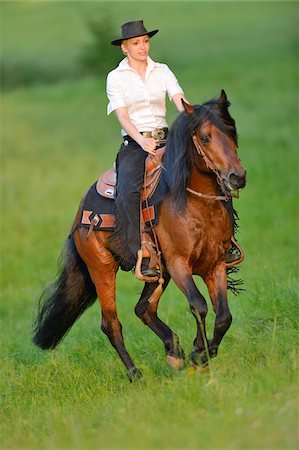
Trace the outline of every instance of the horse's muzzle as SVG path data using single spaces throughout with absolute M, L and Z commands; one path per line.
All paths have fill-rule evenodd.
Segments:
M 230 191 L 238 189 L 244 188 L 246 184 L 246 171 L 247 170 L 243 169 L 242 170 L 236 171 L 231 172 L 224 180 L 227 187 Z

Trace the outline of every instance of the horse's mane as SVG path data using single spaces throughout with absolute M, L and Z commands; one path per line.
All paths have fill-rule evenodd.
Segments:
M 177 118 L 171 126 L 167 140 L 166 150 L 163 159 L 164 170 L 161 179 L 162 196 L 170 192 L 176 211 L 184 210 L 187 198 L 187 192 L 186 190 L 194 160 L 195 154 L 192 143 L 192 132 L 202 126 L 204 122 L 209 121 L 231 138 L 237 143 L 237 133 L 234 119 L 230 115 L 228 109 L 230 105 L 226 98 L 221 96 L 217 99 L 212 99 L 201 105 L 194 106 L 194 111 L 191 115 L 184 111 Z

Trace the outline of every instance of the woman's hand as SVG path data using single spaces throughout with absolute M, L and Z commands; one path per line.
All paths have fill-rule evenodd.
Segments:
M 155 139 L 151 138 L 143 138 L 141 142 L 140 141 L 140 146 L 141 146 L 143 150 L 153 155 L 155 154 L 157 144 L 156 143 Z
M 120 107 L 115 110 L 115 113 L 120 124 L 127 134 L 139 144 L 144 151 L 153 155 L 155 154 L 156 147 L 157 145 L 156 141 L 152 138 L 145 138 L 136 128 L 132 123 L 129 117 L 128 112 L 126 107 Z

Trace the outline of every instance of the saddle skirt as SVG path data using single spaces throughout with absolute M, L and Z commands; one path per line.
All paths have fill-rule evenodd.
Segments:
M 161 172 L 163 167 L 162 160 L 166 148 L 165 146 L 158 149 L 154 155 L 149 154 L 146 159 L 145 166 L 145 181 L 142 190 L 142 202 L 150 198 L 154 193 L 156 189 L 161 176 Z M 101 175 L 97 182 L 96 187 L 97 192 L 102 196 L 106 198 L 113 199 L 115 198 L 116 177 L 116 173 L 115 166 Z

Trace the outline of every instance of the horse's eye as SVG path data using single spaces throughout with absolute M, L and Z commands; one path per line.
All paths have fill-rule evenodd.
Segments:
M 200 139 L 204 145 L 207 145 L 208 144 L 210 140 L 208 136 L 204 135 L 200 135 Z

